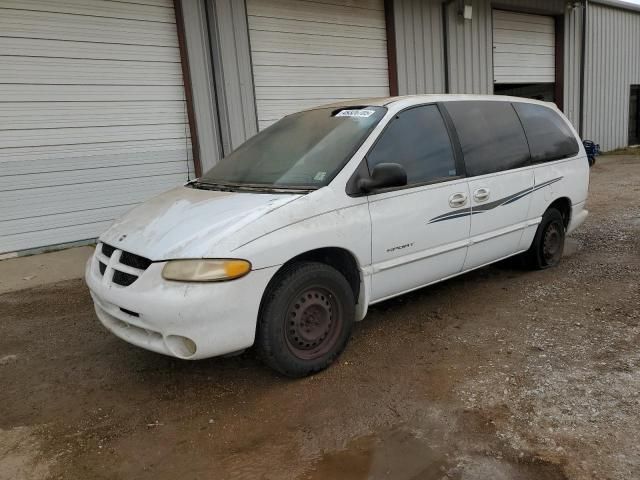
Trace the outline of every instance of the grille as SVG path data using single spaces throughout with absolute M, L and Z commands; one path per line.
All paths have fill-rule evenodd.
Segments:
M 133 311 L 120 307 L 119 307 L 121 311 L 129 315 L 134 317 L 138 317 L 140 316 L 139 313 Z
M 143 270 L 147 269 L 152 261 L 144 257 L 133 254 L 129 252 L 123 251 L 120 258 L 120 263 L 135 268 Z
M 103 243 L 101 249 L 102 253 L 107 257 L 111 257 L 114 251 L 115 251 L 115 247 L 111 246 L 107 244 Z
M 114 270 L 112 281 L 117 284 L 123 286 L 128 286 L 132 284 L 138 277 L 134 275 L 117 270 Z
M 134 283 L 139 277 L 150 265 L 152 261 L 144 257 L 118 249 L 102 242 L 96 251 L 96 255 L 98 262 L 98 268 L 101 275 L 115 284 L 120 286 L 127 287 Z

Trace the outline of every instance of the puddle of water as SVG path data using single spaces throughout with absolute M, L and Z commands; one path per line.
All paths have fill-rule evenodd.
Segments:
M 300 477 L 301 480 L 339 479 L 348 480 L 409 479 L 440 480 L 448 469 L 448 463 L 446 456 L 434 449 L 425 441 L 418 438 L 406 430 L 397 429 L 380 434 L 375 434 L 357 438 L 349 443 L 345 449 L 326 453 L 315 463 L 311 469 Z
M 464 467 L 460 468 L 453 478 L 461 480 L 476 480 L 480 479 L 503 480 L 566 480 L 566 477 L 559 466 L 547 463 L 518 463 L 496 458 L 488 457 L 475 456 L 464 462 Z
M 382 479 L 405 480 L 474 480 L 481 479 L 504 480 L 566 480 L 565 476 L 558 465 L 522 459 L 518 460 L 488 456 L 474 452 L 457 452 L 452 445 L 442 445 L 432 444 L 427 438 L 419 438 L 407 429 L 399 428 L 379 434 L 374 434 L 357 438 L 348 443 L 345 449 L 325 453 L 298 480 L 321 480 L 331 479 L 352 480 L 378 480 Z

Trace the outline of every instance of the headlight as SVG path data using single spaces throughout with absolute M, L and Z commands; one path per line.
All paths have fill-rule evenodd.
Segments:
M 162 275 L 164 279 L 169 280 L 193 282 L 210 282 L 231 280 L 239 278 L 250 272 L 251 268 L 251 263 L 245 260 L 227 259 L 195 259 L 191 260 L 172 260 L 167 262 L 162 271 Z

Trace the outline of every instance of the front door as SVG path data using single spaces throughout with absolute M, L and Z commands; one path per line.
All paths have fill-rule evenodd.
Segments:
M 427 284 L 460 272 L 464 264 L 470 226 L 468 181 L 462 176 L 460 159 L 456 159 L 449 134 L 437 105 L 423 105 L 404 110 L 396 116 L 385 129 L 367 157 L 370 172 L 378 163 L 399 163 L 407 172 L 408 186 L 375 193 L 369 196 L 369 206 L 372 224 L 372 301 L 377 301 Z

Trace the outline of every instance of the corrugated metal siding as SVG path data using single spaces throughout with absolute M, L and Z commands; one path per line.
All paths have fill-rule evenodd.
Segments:
M 475 0 L 473 4 L 473 20 L 463 21 L 457 14 L 457 7 L 451 4 L 448 9 L 449 41 L 448 45 L 450 88 L 451 93 L 474 93 L 489 94 L 493 92 L 492 83 L 493 66 L 491 50 L 491 8 L 524 10 L 532 13 L 565 14 L 565 59 L 564 98 L 565 112 L 577 129 L 579 122 L 582 16 L 581 8 L 567 9 L 562 0 L 506 0 L 492 4 L 486 0 Z M 399 94 L 444 93 L 445 87 L 441 2 L 434 0 L 394 0 L 394 8 Z
M 628 141 L 629 99 L 631 84 L 640 84 L 640 13 L 632 11 L 619 9 L 597 4 L 590 4 L 588 12 L 586 70 L 585 132 L 584 136 L 599 143 L 604 151 L 626 146 Z
M 190 142 L 173 5 L 171 0 L 136 2 L 97 0 L 67 0 L 63 2 L 0 0 L 0 69 L 3 73 L 0 91 L 0 253 L 95 238 L 115 217 L 139 202 L 185 181 L 191 168 Z
M 207 17 L 206 13 L 205 0 L 181 0 L 184 25 L 185 39 L 189 66 L 194 112 L 198 134 L 199 156 L 203 172 L 205 172 L 219 161 L 222 156 L 222 145 L 220 136 L 216 97 Z
M 564 113 L 572 123 L 576 129 L 579 129 L 580 117 L 580 87 L 582 40 L 582 8 L 574 8 L 569 10 L 565 14 L 564 45 Z
M 284 116 L 304 108 L 354 97 L 376 97 L 389 95 L 389 82 L 384 7 L 383 0 L 333 0 L 329 2 L 298 0 L 247 0 L 247 9 L 259 128 L 263 129 Z
M 449 55 L 449 77 L 451 93 L 462 93 L 489 94 L 493 92 L 492 28 L 492 8 L 512 8 L 516 10 L 521 9 L 530 13 L 551 14 L 560 14 L 564 12 L 565 2 L 558 0 L 504 0 L 493 4 L 487 0 L 472 0 L 473 20 L 465 20 L 457 14 L 457 6 L 455 2 L 448 7 L 448 19 L 449 41 L 448 49 Z
M 491 31 L 491 6 L 489 2 L 484 0 L 471 1 L 473 20 L 465 20 L 457 14 L 457 7 L 456 2 L 449 5 L 447 11 L 449 43 L 447 49 L 449 56 L 449 79 L 450 93 L 486 94 L 493 92 L 492 71 L 493 67 L 491 53 L 492 40 Z
M 443 93 L 445 89 L 445 80 L 442 17 L 442 7 L 440 2 L 416 0 L 395 0 L 394 5 L 394 24 L 396 39 L 398 82 L 399 95 L 414 94 Z
M 218 101 L 218 110 L 224 154 L 229 153 L 257 132 L 257 121 L 249 39 L 245 2 L 236 0 L 209 0 L 207 3 L 214 74 Z

